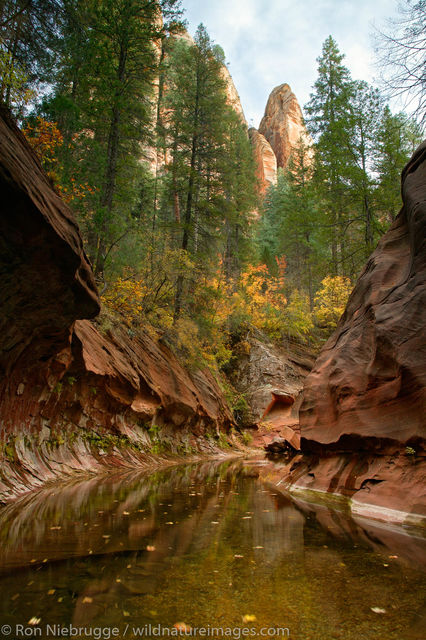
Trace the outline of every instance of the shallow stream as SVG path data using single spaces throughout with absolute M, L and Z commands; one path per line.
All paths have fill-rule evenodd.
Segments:
M 426 638 L 425 575 L 426 542 L 418 535 L 408 535 L 406 531 L 366 521 L 355 521 L 343 512 L 297 501 L 282 493 L 261 473 L 262 464 L 228 461 L 178 466 L 150 474 L 118 474 L 42 489 L 0 509 L 0 638 L 42 637 L 108 638 L 168 637 L 179 632 L 196 637 L 287 637 L 297 640 L 374 640 Z

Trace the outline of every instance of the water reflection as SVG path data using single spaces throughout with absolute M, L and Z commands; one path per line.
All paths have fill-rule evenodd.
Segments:
M 152 474 L 117 474 L 38 491 L 0 510 L 0 586 L 1 590 L 0 619 L 3 624 L 27 623 L 31 616 L 41 620 L 40 624 L 115 625 L 121 628 L 126 622 L 170 626 L 183 620 L 192 626 L 242 627 L 243 615 L 256 616 L 254 627 L 273 626 L 289 627 L 292 638 L 303 640 L 342 638 L 421 638 L 424 632 L 420 594 L 426 583 L 418 563 L 425 558 L 425 540 L 405 535 L 403 531 L 367 522 L 357 522 L 341 513 L 290 499 L 265 480 L 262 470 L 238 460 L 181 466 Z

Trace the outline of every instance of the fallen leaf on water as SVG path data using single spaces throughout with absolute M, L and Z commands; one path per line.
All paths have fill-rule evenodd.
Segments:
M 242 558 L 245 556 L 238 554 L 234 554 L 234 558 Z
M 89 555 L 93 554 L 93 550 L 90 549 L 88 553 L 89 553 Z
M 174 523 L 170 521 L 171 522 L 167 522 L 164 524 L 169 525 L 173 525 Z
M 130 616 L 130 613 L 127 611 L 123 611 L 123 615 L 126 617 Z
M 58 604 L 59 603 L 63 601 L 63 597 L 59 597 L 57 600 Z
M 123 515 L 129 515 L 131 514 L 127 511 L 123 511 Z
M 390 565 L 386 563 L 383 564 L 384 567 L 388 567 Z
M 111 534 L 105 534 L 101 536 L 105 539 L 107 539 L 111 537 Z
M 19 597 L 20 594 L 18 593 L 14 595 L 14 597 L 13 595 L 11 599 L 14 601 L 15 600 Z
M 51 589 L 49 590 L 48 590 L 47 594 L 50 595 L 54 595 L 55 593 L 55 589 Z
M 257 546 L 255 546 L 254 549 L 264 549 L 264 547 L 259 545 Z
M 392 559 L 396 559 L 399 557 L 396 555 L 390 555 L 389 558 Z
M 83 603 L 92 603 L 93 601 L 93 599 L 91 597 L 87 596 L 86 595 L 83 599 Z
M 61 528 L 61 526 L 52 526 L 51 525 L 50 530 L 60 530 Z
M 155 551 L 155 546 L 152 545 L 148 545 L 146 548 L 147 551 Z
M 120 583 L 121 581 L 120 577 L 119 579 L 118 577 L 116 580 L 117 583 Z
M 43 558 L 43 563 L 47 563 L 48 561 L 48 560 L 46 557 L 44 560 Z
M 251 519 L 251 516 L 245 516 L 243 517 L 241 518 L 243 519 Z
M 184 622 L 177 622 L 175 623 L 174 623 L 173 627 L 177 629 L 178 631 L 186 633 L 191 631 L 191 627 Z
M 246 614 L 242 616 L 243 623 L 252 622 L 256 621 L 256 616 L 252 614 Z
M 220 523 L 217 521 L 212 521 L 211 524 L 212 524 L 216 525 Z
M 371 607 L 371 610 L 375 613 L 381 614 L 385 614 L 386 612 L 386 610 L 378 607 Z
M 130 569 L 132 566 L 133 565 L 129 564 L 127 565 L 127 569 Z
M 41 619 L 42 618 L 32 617 L 31 617 L 27 624 L 30 625 L 38 625 L 40 623 Z
M 35 559 L 31 559 L 31 561 L 29 562 L 34 563 L 38 561 Z

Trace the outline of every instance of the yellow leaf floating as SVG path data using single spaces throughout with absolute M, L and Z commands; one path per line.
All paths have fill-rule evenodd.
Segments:
M 256 616 L 252 614 L 246 614 L 242 617 L 243 623 L 254 622 L 257 620 Z
M 50 595 L 54 595 L 55 593 L 55 589 L 51 589 L 49 590 L 48 590 L 47 594 Z
M 155 546 L 151 545 L 148 545 L 146 548 L 146 550 L 150 552 L 155 551 Z
M 38 618 L 34 616 L 32 617 L 31 617 L 27 624 L 32 626 L 37 625 L 41 622 L 41 618 Z
M 85 596 L 83 599 L 83 603 L 88 604 L 93 602 L 93 599 L 91 597 Z

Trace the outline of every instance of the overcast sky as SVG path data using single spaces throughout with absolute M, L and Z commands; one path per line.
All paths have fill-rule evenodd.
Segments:
M 309 99 L 310 92 L 317 75 L 317 58 L 320 54 L 324 40 L 330 35 L 337 41 L 340 51 L 346 55 L 345 64 L 350 70 L 354 79 L 372 81 L 376 72 L 373 65 L 374 57 L 371 37 L 372 23 L 382 27 L 387 18 L 394 17 L 397 12 L 397 0 L 183 0 L 189 32 L 193 35 L 199 23 L 203 22 L 213 40 L 222 46 L 248 122 L 257 127 L 263 114 L 267 99 L 272 89 L 278 85 L 287 82 L 295 93 L 302 107 Z

